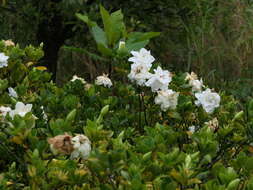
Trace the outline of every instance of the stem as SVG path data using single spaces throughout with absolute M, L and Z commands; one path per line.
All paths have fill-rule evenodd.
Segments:
M 109 74 L 109 78 L 111 78 L 112 72 L 112 63 L 110 61 L 109 66 L 109 72 L 108 70 Z
M 139 132 L 141 129 L 141 115 L 142 105 L 141 100 L 141 96 L 139 93 L 138 97 L 139 101 Z
M 144 99 L 145 94 L 143 93 L 141 93 L 142 103 L 144 110 L 143 108 L 144 113 L 144 117 L 146 126 L 148 126 L 147 116 L 146 112 L 146 108 L 145 104 Z

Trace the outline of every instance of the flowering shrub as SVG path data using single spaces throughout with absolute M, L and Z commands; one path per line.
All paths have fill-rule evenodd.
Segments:
M 61 88 L 50 81 L 50 74 L 35 65 L 43 55 L 42 46 L 36 48 L 31 46 L 21 49 L 18 45 L 6 46 L 2 40 L 0 44 L 0 54 L 6 56 L 3 60 L 5 66 L 0 69 L 0 161 L 0 185 L 1 189 L 107 189 L 202 189 L 209 190 L 226 189 L 230 190 L 243 189 L 253 189 L 252 128 L 253 102 L 249 104 L 245 115 L 243 111 L 238 110 L 237 103 L 231 96 L 227 96 L 224 92 L 217 93 L 203 85 L 203 81 L 198 79 L 197 74 L 179 73 L 173 73 L 151 64 L 156 60 L 147 49 L 131 52 L 132 56 L 129 60 L 130 64 L 126 74 L 130 81 L 114 80 L 114 76 L 100 75 L 96 81 L 87 82 L 82 78 L 75 76 Z

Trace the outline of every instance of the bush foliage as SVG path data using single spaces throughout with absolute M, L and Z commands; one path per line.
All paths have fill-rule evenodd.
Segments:
M 252 189 L 252 148 L 251 144 L 253 132 L 251 128 L 251 123 L 243 112 L 237 112 L 237 103 L 233 98 L 221 92 L 221 106 L 211 114 L 206 113 L 202 107 L 198 107 L 194 103 L 195 98 L 191 92 L 191 88 L 185 79 L 185 73 L 175 73 L 169 88 L 180 93 L 176 109 L 162 112 L 159 107 L 153 103 L 154 95 L 145 87 L 138 87 L 131 83 L 125 83 L 119 80 L 113 82 L 113 86 L 108 88 L 94 84 L 83 84 L 81 80 L 70 81 L 60 88 L 50 81 L 50 75 L 40 67 L 36 67 L 36 63 L 43 55 L 42 47 L 27 46 L 24 50 L 18 46 L 5 46 L 3 40 L 0 44 L 0 51 L 9 56 L 8 67 L 1 68 L 1 87 L 0 104 L 14 108 L 18 101 L 32 104 L 32 111 L 23 116 L 17 115 L 11 118 L 9 113 L 1 119 L 0 145 L 1 157 L 1 189 L 8 189 L 208 189 Z M 87 160 L 72 159 L 67 155 L 54 155 L 50 150 L 47 140 L 51 137 L 64 134 L 85 134 L 90 140 L 92 144 L 92 150 Z M 14 98 L 7 93 L 7 87 L 13 87 L 17 93 L 18 97 Z M 252 114 L 251 104 L 248 109 L 249 119 Z M 195 131 L 189 129 L 193 126 L 197 127 Z

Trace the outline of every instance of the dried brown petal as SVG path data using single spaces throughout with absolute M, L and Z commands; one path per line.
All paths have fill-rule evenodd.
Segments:
M 73 146 L 71 142 L 72 136 L 71 136 L 66 133 L 63 135 L 59 135 L 52 138 L 50 138 L 49 137 L 48 142 L 51 146 L 50 147 L 55 150 L 52 150 L 54 153 L 56 149 L 57 152 L 64 154 L 71 154 L 71 153 L 73 150 Z

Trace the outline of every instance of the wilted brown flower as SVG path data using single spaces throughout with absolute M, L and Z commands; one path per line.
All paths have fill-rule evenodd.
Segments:
M 11 40 L 5 40 L 4 42 L 5 46 L 15 46 L 15 43 Z
M 208 126 L 208 127 L 214 131 L 218 130 L 219 124 L 218 120 L 216 117 L 211 120 L 207 122 L 204 123 Z
M 73 150 L 73 146 L 71 142 L 72 138 L 72 136 L 71 136 L 66 133 L 63 135 L 59 135 L 52 138 L 49 138 L 48 141 L 49 145 L 50 143 L 50 147 L 52 151 L 54 154 L 61 153 L 67 155 L 67 154 L 71 154 L 71 153 Z

